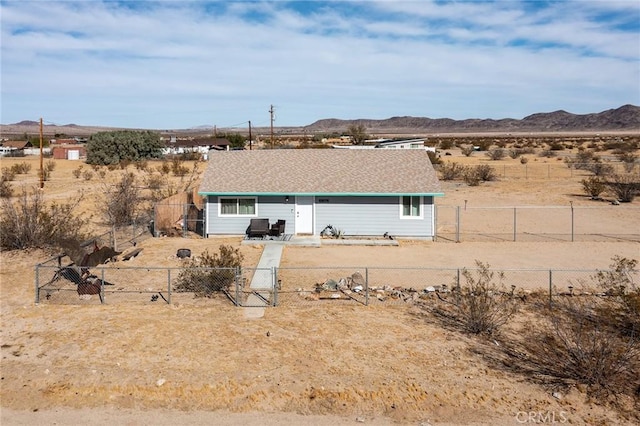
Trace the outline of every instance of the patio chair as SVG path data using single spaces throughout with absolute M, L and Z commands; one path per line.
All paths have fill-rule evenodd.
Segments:
M 283 234 L 285 230 L 285 226 L 286 222 L 285 220 L 278 220 L 278 221 L 271 225 L 270 231 L 269 234 L 271 236 L 279 236 Z
M 247 231 L 248 238 L 260 237 L 258 238 L 263 238 L 268 235 L 270 231 L 269 224 L 269 219 L 264 219 L 259 218 L 255 219 L 251 219 L 249 227 Z

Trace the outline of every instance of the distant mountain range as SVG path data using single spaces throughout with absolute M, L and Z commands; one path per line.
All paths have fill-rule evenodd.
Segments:
M 321 119 L 307 126 L 293 127 L 278 127 L 277 131 L 284 134 L 345 132 L 352 124 L 363 124 L 368 133 L 388 134 L 445 133 L 486 133 L 505 132 L 509 133 L 528 132 L 594 132 L 615 131 L 640 132 L 640 106 L 625 105 L 618 108 L 590 114 L 574 114 L 561 110 L 553 112 L 532 114 L 522 119 L 475 119 L 455 120 L 447 118 L 434 119 L 423 117 L 394 117 L 380 120 L 364 119 L 349 120 L 333 119 Z M 98 126 L 81 126 L 74 124 L 60 125 L 44 125 L 44 132 L 48 134 L 61 133 L 72 136 L 85 136 L 101 131 L 115 129 Z M 15 135 L 34 134 L 39 131 L 39 123 L 35 121 L 22 121 L 14 124 L 0 125 L 0 136 L 7 137 Z M 188 129 L 162 130 L 162 132 L 180 134 L 200 134 L 212 132 L 212 126 L 199 126 Z M 265 130 L 256 128 L 256 131 Z M 217 129 L 224 132 L 226 129 Z
M 548 113 L 538 113 L 530 115 L 522 119 L 475 119 L 455 120 L 447 118 L 434 119 L 419 117 L 396 117 L 380 120 L 361 119 L 353 120 L 325 119 L 317 121 L 304 128 L 310 132 L 330 131 L 337 129 L 345 129 L 354 124 L 363 124 L 369 132 L 390 132 L 401 129 L 412 129 L 417 132 L 439 132 L 443 133 L 454 132 L 522 132 L 607 131 L 640 130 L 640 107 L 632 105 L 625 105 L 616 109 L 612 109 L 597 113 L 578 115 L 561 110 Z

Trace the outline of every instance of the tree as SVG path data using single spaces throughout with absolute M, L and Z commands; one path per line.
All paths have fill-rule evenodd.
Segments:
M 124 160 L 133 161 L 139 161 L 144 159 L 159 158 L 162 156 L 162 149 L 164 145 L 160 138 L 159 134 L 149 131 L 140 131 L 122 130 L 116 131 L 100 132 L 92 135 L 87 144 L 87 163 L 103 165 L 116 164 Z
M 242 135 L 238 133 L 228 133 L 223 136 L 229 141 L 231 149 L 232 148 L 243 149 L 245 145 L 246 141 L 246 138 Z
M 354 144 L 358 145 L 362 145 L 368 137 L 366 131 L 366 127 L 362 124 L 353 124 L 349 126 L 348 131 L 349 136 L 351 137 Z

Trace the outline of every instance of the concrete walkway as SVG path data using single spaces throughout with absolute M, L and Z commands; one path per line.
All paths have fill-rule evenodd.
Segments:
M 282 244 L 265 244 L 264 249 L 250 285 L 250 289 L 255 292 L 248 296 L 244 313 L 246 318 L 260 318 L 264 316 L 265 308 L 273 292 L 272 268 L 279 266 L 284 245 Z

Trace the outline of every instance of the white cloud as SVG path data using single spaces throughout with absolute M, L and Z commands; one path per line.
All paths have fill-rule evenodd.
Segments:
M 278 2 L 205 4 L 201 2 L 132 3 L 120 8 L 113 2 L 0 2 L 2 25 L 2 123 L 8 123 L 41 116 L 55 122 L 161 128 L 214 124 L 222 126 L 249 120 L 258 123 L 268 119 L 269 104 L 278 106 L 278 125 L 305 125 L 322 118 L 384 118 L 401 115 L 461 118 L 519 118 L 534 112 L 564 109 L 578 113 L 595 112 L 629 103 L 640 104 L 640 43 L 637 26 L 623 31 L 629 15 L 640 14 L 638 2 L 563 2 L 527 10 L 520 2 L 458 3 L 407 2 L 353 3 L 340 2 L 314 3 L 312 12 Z

